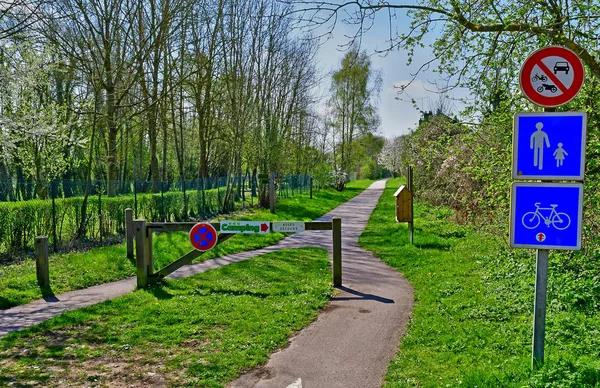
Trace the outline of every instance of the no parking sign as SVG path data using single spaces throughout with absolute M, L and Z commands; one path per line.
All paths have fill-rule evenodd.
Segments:
M 216 229 L 209 223 L 198 223 L 191 228 L 189 235 L 190 241 L 193 247 L 197 250 L 205 252 L 210 250 L 216 245 L 218 238 Z

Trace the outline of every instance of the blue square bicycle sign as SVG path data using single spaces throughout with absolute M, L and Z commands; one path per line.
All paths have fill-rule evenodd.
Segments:
M 583 184 L 579 183 L 513 183 L 511 198 L 511 220 L 510 245 L 514 248 L 554 249 L 563 250 L 579 250 L 581 246 L 582 212 L 583 202 Z

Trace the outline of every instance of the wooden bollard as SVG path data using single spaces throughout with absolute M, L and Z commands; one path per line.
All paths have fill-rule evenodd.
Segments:
M 269 175 L 269 193 L 270 209 L 270 213 L 274 214 L 275 212 L 276 193 L 275 188 L 274 173 L 272 170 Z
M 134 258 L 134 254 L 133 243 L 135 234 L 133 220 L 133 210 L 130 208 L 125 209 L 126 227 L 126 238 L 127 258 L 132 259 Z
M 341 218 L 337 217 L 333 217 L 332 220 L 333 249 L 333 286 L 338 287 L 342 285 L 342 243 L 341 222 Z
M 142 219 L 134 221 L 135 234 L 136 242 L 136 255 L 137 277 L 137 288 L 145 288 L 148 284 L 148 277 L 147 256 L 148 252 L 146 252 L 147 245 L 146 242 L 146 221 Z
M 40 236 L 35 238 L 35 247 L 36 269 L 37 280 L 40 287 L 47 287 L 50 285 L 49 278 L 48 245 L 48 236 Z

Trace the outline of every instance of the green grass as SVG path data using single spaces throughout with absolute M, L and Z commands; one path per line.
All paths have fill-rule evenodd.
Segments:
M 0 340 L 0 386 L 130 386 L 160 386 L 221 387 L 244 371 L 266 362 L 271 352 L 286 345 L 290 335 L 306 326 L 329 300 L 332 292 L 328 255 L 326 250 L 307 248 L 280 251 L 179 280 L 164 280 L 161 284 L 86 308 L 66 313 L 34 327 L 9 334 Z
M 407 224 L 394 222 L 393 192 L 401 182 L 391 179 L 359 243 L 405 275 L 415 289 L 415 305 L 408 331 L 401 343 L 400 350 L 388 369 L 385 387 L 600 387 L 600 305 L 593 309 L 583 302 L 581 288 L 575 281 L 566 284 L 561 262 L 566 258 L 551 252 L 546 335 L 546 364 L 534 372 L 531 367 L 531 346 L 535 268 L 533 250 L 510 250 L 502 239 L 482 234 L 473 229 L 449 222 L 453 212 L 419 203 L 415 204 L 415 221 L 414 246 L 410 244 Z
M 119 245 L 94 248 L 86 252 L 73 252 L 50 255 L 50 288 L 42 289 L 37 284 L 34 260 L 28 260 L 24 262 L 6 266 L 0 266 L 0 308 L 7 308 L 24 304 L 43 297 L 130 277 L 135 275 L 135 262 L 126 258 L 125 245 Z M 255 208 L 228 216 L 221 216 L 220 220 L 229 219 L 260 220 L 270 221 L 283 220 L 300 220 L 309 221 L 324 214 L 363 191 L 374 181 L 358 180 L 349 183 L 344 191 L 324 190 L 314 193 L 312 201 L 306 193 L 279 200 L 276 206 L 276 214 L 272 214 L 267 210 Z M 232 238 L 201 256 L 197 261 L 203 260 L 243 251 L 261 248 L 275 243 L 286 236 L 280 232 L 262 235 L 239 235 Z M 170 233 L 168 234 L 156 234 L 153 242 L 155 268 L 159 269 L 191 250 L 187 233 Z

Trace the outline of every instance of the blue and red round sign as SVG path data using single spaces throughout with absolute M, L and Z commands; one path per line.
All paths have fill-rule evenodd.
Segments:
M 218 237 L 216 229 L 209 223 L 198 223 L 192 227 L 189 233 L 190 242 L 195 249 L 203 252 L 211 250 L 217 243 Z

